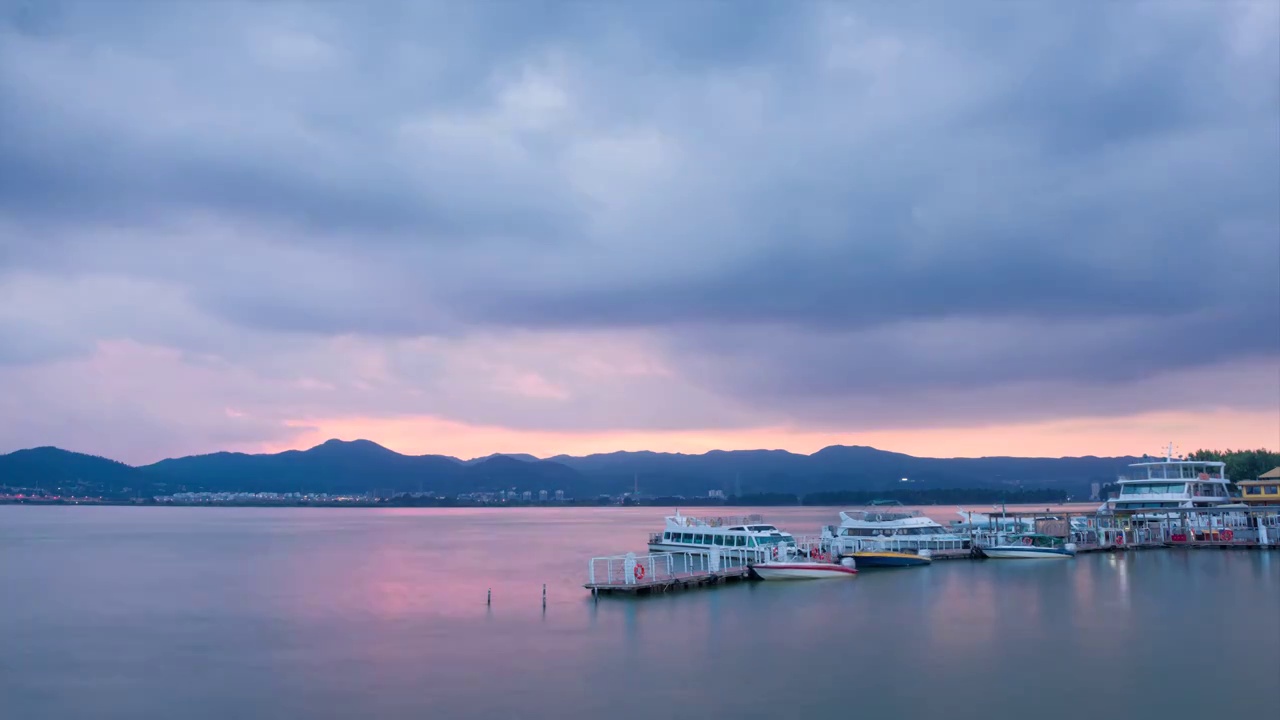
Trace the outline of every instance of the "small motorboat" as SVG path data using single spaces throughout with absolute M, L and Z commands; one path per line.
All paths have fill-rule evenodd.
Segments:
M 799 580 L 833 578 L 848 578 L 855 577 L 857 573 L 856 562 L 851 558 L 843 558 L 837 562 L 828 555 L 817 553 L 800 553 L 790 546 L 768 561 L 753 563 L 750 569 L 762 580 Z
M 865 547 L 844 556 L 854 558 L 858 567 L 863 568 L 915 567 L 931 565 L 932 559 L 929 550 L 921 550 L 917 552 L 882 550 Z
M 985 557 L 993 559 L 1068 559 L 1074 557 L 1076 553 L 1075 545 L 1064 541 L 1060 538 L 1036 533 L 1021 533 L 1002 536 L 990 545 L 979 544 L 978 548 Z

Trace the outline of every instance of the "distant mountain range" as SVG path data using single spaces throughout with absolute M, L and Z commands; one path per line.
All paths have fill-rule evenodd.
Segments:
M 70 490 L 107 496 L 150 495 L 187 491 L 360 492 L 372 491 L 458 493 L 509 489 L 563 491 L 577 497 L 623 493 L 637 487 L 645 496 L 706 495 L 709 490 L 722 490 L 728 495 L 866 490 L 1021 487 L 1025 489 L 1060 488 L 1072 493 L 1087 492 L 1091 482 L 1110 483 L 1135 457 L 1020 458 L 1016 457 L 924 458 L 859 446 L 830 446 L 810 455 L 777 450 L 715 451 L 697 455 L 650 452 L 619 452 L 578 457 L 560 455 L 545 460 L 522 454 L 499 454 L 468 460 L 438 455 L 405 456 L 367 440 L 331 440 L 308 450 L 270 454 L 218 453 L 170 459 L 139 467 L 49 446 L 0 455 L 0 485 Z

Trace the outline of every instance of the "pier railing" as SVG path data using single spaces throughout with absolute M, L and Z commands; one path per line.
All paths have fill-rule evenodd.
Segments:
M 1082 549 L 1116 549 L 1131 547 L 1215 545 L 1220 546 L 1252 546 L 1271 547 L 1280 546 L 1280 513 L 1273 514 L 1248 510 L 1212 510 L 1198 509 L 1166 513 L 1167 518 L 1142 518 L 1127 516 L 1096 516 L 1088 519 L 1089 527 L 1072 531 L 1068 539 Z
M 667 553 L 654 553 L 643 555 L 629 554 L 591 558 L 589 565 L 589 582 L 594 585 L 624 585 L 659 582 L 672 580 L 677 577 L 674 555 Z
M 741 575 L 748 564 L 765 561 L 771 558 L 771 548 L 725 548 L 703 553 L 660 553 L 640 554 L 634 553 L 590 558 L 587 585 L 594 586 L 640 586 L 666 583 L 693 576 Z

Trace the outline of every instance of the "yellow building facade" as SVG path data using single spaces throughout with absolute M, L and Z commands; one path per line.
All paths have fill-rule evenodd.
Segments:
M 1241 491 L 1241 500 L 1247 504 L 1256 505 L 1280 505 L 1280 466 L 1260 475 L 1256 480 L 1242 481 L 1237 483 Z

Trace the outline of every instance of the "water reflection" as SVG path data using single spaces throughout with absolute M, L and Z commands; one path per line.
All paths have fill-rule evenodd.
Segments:
M 1003 703 L 1048 718 L 1098 714 L 1147 717 L 1262 716 L 1280 659 L 1280 565 L 1274 554 L 1166 551 L 1080 556 L 1071 561 L 938 561 L 932 567 L 864 572 L 854 580 L 799 583 L 765 582 L 645 598 L 592 600 L 583 585 L 589 556 L 637 549 L 659 514 L 650 509 L 445 511 L 0 508 L 8 552 L 0 553 L 0 691 L 8 717 L 129 718 L 570 717 L 649 718 L 668 709 L 693 708 L 708 716 L 794 717 L 797 706 L 816 714 L 858 713 L 979 718 Z M 789 530 L 802 533 L 834 518 L 834 510 L 801 508 L 767 514 Z M 1189 657 L 1222 659 L 1196 664 L 1197 683 L 1169 683 Z M 801 681 L 758 692 L 780 674 L 795 672 Z

